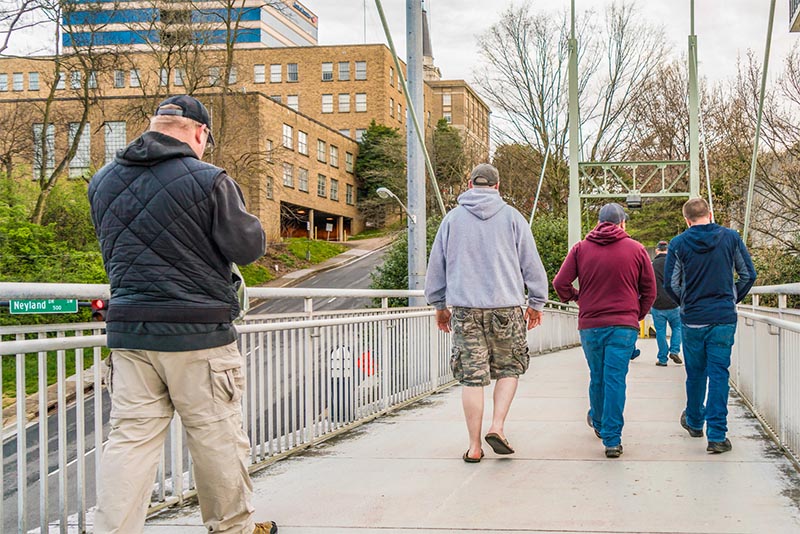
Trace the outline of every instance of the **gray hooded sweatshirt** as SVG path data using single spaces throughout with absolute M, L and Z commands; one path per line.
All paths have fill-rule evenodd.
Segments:
M 547 298 L 548 283 L 546 273 L 540 258 L 528 223 L 518 211 L 504 202 L 495 188 L 476 187 L 460 195 L 458 199 L 459 206 L 448 213 L 443 219 L 432 247 L 426 278 L 425 295 L 428 302 L 438 310 L 451 306 L 487 309 L 520 306 L 526 303 L 525 288 L 527 288 L 527 306 L 541 311 Z

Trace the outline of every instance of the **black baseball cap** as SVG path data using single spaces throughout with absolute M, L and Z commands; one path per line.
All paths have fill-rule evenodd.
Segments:
M 195 121 L 208 127 L 208 144 L 214 147 L 215 143 L 211 131 L 211 122 L 209 113 L 207 109 L 200 101 L 193 97 L 185 94 L 183 95 L 177 95 L 169 97 L 161 102 L 158 106 L 155 115 L 170 115 L 181 116 Z M 162 109 L 162 106 L 172 105 L 177 106 L 181 109 Z
M 624 220 L 628 220 L 628 217 L 621 205 L 614 203 L 609 203 L 602 206 L 599 212 L 598 219 L 599 223 L 608 222 L 619 225 Z

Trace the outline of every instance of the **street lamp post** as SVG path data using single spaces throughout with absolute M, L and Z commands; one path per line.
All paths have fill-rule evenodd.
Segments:
M 385 187 L 381 187 L 376 190 L 378 196 L 383 199 L 392 198 L 398 202 L 404 211 L 407 215 L 412 224 L 416 224 L 416 215 L 409 212 L 409 211 L 397 195 L 395 194 L 389 189 Z

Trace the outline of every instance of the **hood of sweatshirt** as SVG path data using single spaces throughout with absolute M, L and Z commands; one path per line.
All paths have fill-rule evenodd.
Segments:
M 609 222 L 604 222 L 599 224 L 586 236 L 586 240 L 602 246 L 605 246 L 630 237 L 624 230 L 617 225 Z
M 191 157 L 197 159 L 196 155 L 189 145 L 173 137 L 157 132 L 148 131 L 132 142 L 124 149 L 117 153 L 115 160 L 120 164 L 128 166 L 154 166 L 166 160 L 181 157 Z
M 501 209 L 507 205 L 505 201 L 501 198 L 497 189 L 489 188 L 472 188 L 458 196 L 458 203 L 473 215 L 483 220 L 489 219 L 498 213 Z
M 705 253 L 717 247 L 723 235 L 722 227 L 714 223 L 695 225 L 688 228 L 683 234 L 685 242 L 695 253 Z

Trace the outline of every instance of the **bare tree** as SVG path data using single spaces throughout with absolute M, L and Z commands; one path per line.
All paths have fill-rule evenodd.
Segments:
M 76 155 L 88 123 L 90 111 L 98 103 L 100 96 L 100 86 L 97 81 L 100 74 L 116 61 L 117 53 L 113 48 L 99 45 L 94 41 L 105 24 L 99 24 L 91 27 L 73 25 L 74 15 L 77 11 L 86 11 L 86 7 L 74 2 L 62 2 L 58 0 L 37 0 L 38 8 L 41 14 L 46 17 L 52 30 L 55 54 L 42 60 L 53 67 L 44 81 L 48 90 L 44 101 L 36 107 L 33 122 L 40 125 L 40 134 L 34 138 L 34 148 L 39 164 L 34 177 L 39 187 L 39 194 L 30 220 L 37 224 L 41 223 L 49 195 Z M 71 122 L 66 151 L 59 158 L 55 157 L 54 148 L 49 131 L 65 122 L 67 116 Z M 48 165 L 49 161 L 53 161 L 53 166 Z
M 569 26 L 566 14 L 532 13 L 528 6 L 512 7 L 478 40 L 483 63 L 476 74 L 476 82 L 498 112 L 495 135 L 498 142 L 527 144 L 540 154 L 551 151 L 547 175 L 554 191 L 565 191 L 568 173 L 568 100 L 567 83 Z M 663 30 L 636 21 L 634 4 L 612 4 L 606 12 L 605 24 L 602 28 L 593 22 L 596 17 L 591 11 L 578 17 L 576 31 L 579 41 L 579 71 L 578 90 L 581 113 L 582 148 L 590 160 L 620 158 L 624 156 L 634 133 L 630 120 L 643 93 L 645 82 L 664 61 Z M 561 202 L 553 202 L 554 209 L 564 210 Z M 532 176 L 532 188 L 536 179 Z

